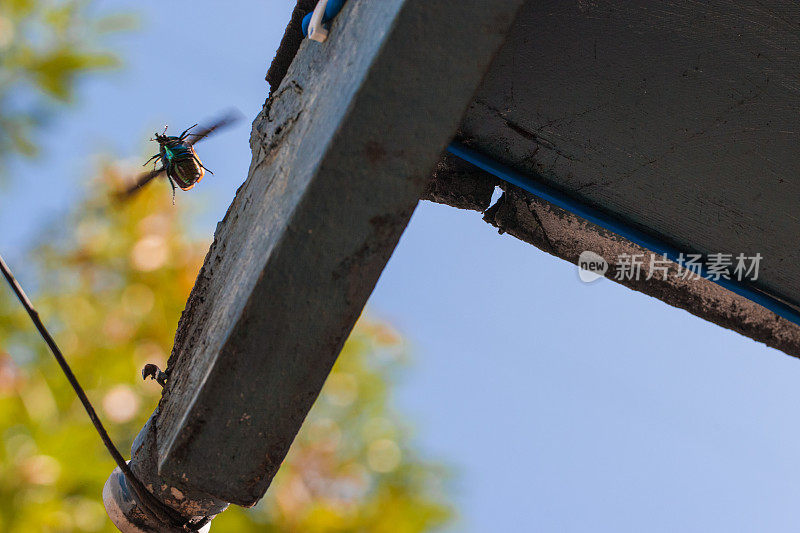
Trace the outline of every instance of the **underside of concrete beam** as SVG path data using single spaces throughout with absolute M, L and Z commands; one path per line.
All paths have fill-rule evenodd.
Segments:
M 423 197 L 427 200 L 456 207 L 484 212 L 484 219 L 501 231 L 533 245 L 547 253 L 576 265 L 581 252 L 588 250 L 601 255 L 609 264 L 609 271 L 615 271 L 620 256 L 632 256 L 638 254 L 650 254 L 646 249 L 513 186 L 503 184 L 496 178 L 447 154 L 440 162 Z M 776 315 L 770 311 L 707 280 L 687 280 L 676 276 L 677 265 L 673 263 L 665 280 L 658 271 L 648 280 L 649 266 L 646 261 L 642 268 L 642 275 L 637 279 L 612 280 L 629 288 L 659 299 L 668 304 L 685 310 L 699 317 L 739 333 L 796 357 L 800 357 L 800 327 Z M 504 192 L 497 202 L 490 206 L 491 199 L 495 186 L 501 186 Z
M 582 250 L 592 250 L 603 255 L 613 268 L 619 255 L 647 253 L 641 247 L 518 189 L 504 186 L 505 195 L 487 214 L 485 219 L 503 231 L 573 264 Z M 639 281 L 614 280 L 632 289 L 639 291 L 791 355 L 800 357 L 800 327 L 749 301 L 707 281 L 663 280 L 644 276 Z M 465 209 L 484 211 L 489 208 L 494 187 L 501 185 L 500 180 L 444 152 L 421 199 Z M 513 42 L 507 41 L 504 54 L 491 69 L 513 71 L 516 56 L 524 58 L 526 63 L 537 64 L 536 55 L 529 40 L 520 38 L 540 18 L 566 16 L 574 11 L 574 17 L 596 20 L 596 15 L 611 4 L 560 3 L 558 9 L 546 10 L 541 3 L 528 2 L 513 29 Z M 504 120 L 495 131 L 497 150 L 523 154 L 519 157 L 534 166 L 533 173 L 539 173 L 542 154 L 558 154 L 559 137 L 540 139 L 512 121 Z M 284 66 L 290 64 L 299 47 L 293 20 L 269 70 L 268 80 L 274 89 L 282 81 Z M 515 104 L 513 96 L 541 95 L 536 78 L 526 81 L 510 93 L 499 81 L 496 72 L 491 85 L 505 104 L 524 116 L 524 107 Z M 691 6 L 684 2 L 674 15 L 684 22 L 691 21 Z M 299 18 L 314 7 L 311 0 L 299 0 L 297 10 Z M 486 107 L 486 101 L 474 101 L 470 108 L 472 116 Z M 557 84 L 560 70 L 550 72 L 549 84 Z M 574 142 L 579 144 L 581 132 L 574 129 L 569 131 Z M 570 126 L 575 122 L 559 121 L 545 127 Z M 496 119 L 498 108 L 494 107 L 494 119 L 482 121 L 483 128 Z M 546 97 L 552 102 L 560 102 L 557 92 Z M 631 2 L 631 6 L 640 9 L 647 3 Z M 709 27 L 705 37 L 713 38 L 714 27 Z M 562 164 L 569 163 L 569 158 L 554 158 Z M 558 35 L 557 25 L 546 31 Z M 613 16 L 625 15 L 621 10 Z M 588 69 L 584 72 L 605 72 Z M 777 2 L 787 7 L 789 2 Z M 513 74 L 505 74 L 509 80 Z

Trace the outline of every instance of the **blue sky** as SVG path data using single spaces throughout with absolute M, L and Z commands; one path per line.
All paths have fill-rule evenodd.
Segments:
M 370 300 L 369 313 L 393 323 L 410 342 L 414 363 L 397 386 L 397 404 L 414 420 L 417 441 L 427 454 L 453 465 L 458 473 L 453 489 L 462 516 L 454 531 L 622 532 L 795 531 L 799 522 L 800 436 L 794 416 L 800 406 L 800 367 L 793 358 L 605 280 L 589 285 L 579 282 L 575 267 L 492 229 L 476 214 L 422 202 Z M 99 152 L 139 160 L 154 129 L 167 122 L 176 131 L 229 107 L 238 107 L 248 119 L 203 146 L 203 160 L 216 174 L 177 200 L 204 212 L 196 228 L 210 236 L 248 170 L 250 121 L 259 111 L 268 91 L 263 77 L 288 20 L 293 2 L 239 0 L 233 10 L 211 1 L 131 2 L 104 2 L 103 10 L 123 9 L 141 14 L 141 29 L 110 41 L 126 61 L 124 69 L 81 86 L 79 103 L 60 117 L 43 136 L 44 158 L 13 164 L 14 182 L 0 197 L 0 250 L 18 256 L 44 222 L 77 200 Z

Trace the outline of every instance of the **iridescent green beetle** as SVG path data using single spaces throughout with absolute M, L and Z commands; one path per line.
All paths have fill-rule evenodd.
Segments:
M 159 159 L 174 192 L 176 185 L 182 190 L 186 191 L 192 189 L 196 183 L 202 180 L 206 170 L 211 171 L 204 167 L 193 147 L 193 141 L 186 140 L 190 130 L 197 126 L 196 124 L 185 130 L 179 137 L 166 135 L 166 127 L 162 134 L 156 133 L 154 139 L 159 145 L 159 152 L 149 159 L 145 164 L 146 165 L 155 159 Z
M 180 136 L 166 136 L 166 126 L 163 133 L 156 133 L 153 140 L 159 143 L 159 152 L 150 158 L 144 165 L 156 160 L 157 165 L 160 161 L 160 167 L 141 175 L 131 187 L 119 194 L 122 199 L 126 198 L 137 192 L 140 188 L 164 172 L 172 187 L 174 196 L 176 186 L 182 190 L 187 191 L 193 188 L 195 184 L 201 181 L 206 171 L 213 173 L 202 164 L 193 146 L 198 141 L 208 136 L 213 132 L 234 122 L 238 119 L 238 114 L 230 113 L 222 119 L 196 133 L 189 133 L 197 124 L 183 131 Z

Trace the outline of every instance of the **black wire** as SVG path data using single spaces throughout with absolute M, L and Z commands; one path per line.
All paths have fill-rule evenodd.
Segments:
M 108 451 L 122 472 L 143 505 L 152 515 L 162 522 L 179 527 L 185 527 L 189 522 L 176 511 L 159 500 L 149 491 L 144 486 L 132 471 L 127 463 L 114 444 L 96 413 L 92 405 L 54 340 L 42 322 L 37 312 L 5 262 L 0 254 L 0 270 L 30 317 L 39 333 L 43 338 L 79 398 Z

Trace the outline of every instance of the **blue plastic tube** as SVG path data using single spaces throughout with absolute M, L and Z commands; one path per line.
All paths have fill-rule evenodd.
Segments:
M 450 153 L 490 173 L 498 178 L 521 188 L 561 208 L 571 212 L 597 225 L 615 233 L 637 244 L 684 266 L 680 259 L 683 254 L 680 250 L 658 238 L 653 236 L 572 198 L 556 189 L 520 173 L 488 157 L 457 142 L 453 142 L 447 147 Z M 703 265 L 699 265 L 699 275 L 725 288 L 762 306 L 780 316 L 800 326 L 800 312 L 776 298 L 744 283 L 737 280 L 721 278 L 713 279 Z M 322 22 L 329 22 L 338 14 L 346 0 L 328 0 Z M 303 33 L 306 37 L 312 13 L 307 13 L 302 22 Z
M 639 245 L 680 264 L 681 250 L 659 239 L 601 211 L 580 202 L 558 190 L 518 172 L 497 161 L 454 141 L 448 148 L 448 152 L 507 182 L 523 189 L 538 197 L 619 235 Z M 721 278 L 713 280 L 702 265 L 699 270 L 699 275 L 725 288 L 758 304 L 793 323 L 800 325 L 800 312 L 772 296 L 737 280 Z

